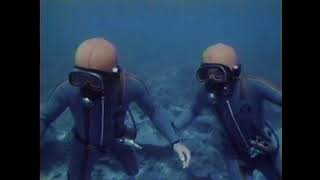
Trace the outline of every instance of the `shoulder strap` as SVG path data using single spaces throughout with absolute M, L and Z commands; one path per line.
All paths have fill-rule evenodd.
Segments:
M 246 100 L 248 96 L 247 87 L 247 81 L 246 83 L 247 79 L 247 76 L 244 75 L 240 77 L 240 99 L 242 100 Z
M 279 91 L 277 87 L 273 86 L 273 84 L 264 79 L 258 77 L 245 75 L 242 75 L 240 78 L 240 96 L 241 100 L 246 100 L 248 97 L 248 89 L 247 82 L 248 80 L 252 80 L 259 81 L 265 83 L 272 88 L 278 91 Z
M 130 74 L 127 72 L 123 70 L 123 71 L 120 76 L 120 82 L 121 86 L 120 84 L 121 92 L 120 96 L 121 100 L 121 103 L 125 103 L 124 102 L 127 97 L 127 83 L 126 79 L 129 78 L 134 80 L 140 83 L 148 94 L 149 95 L 150 95 L 149 91 L 147 87 L 144 82 L 137 77 L 137 76 Z
M 143 82 L 143 81 L 139 79 L 135 76 L 128 73 L 124 71 L 123 71 L 120 76 L 121 92 L 120 96 L 122 105 L 124 103 L 126 98 L 127 98 L 127 85 L 126 78 L 130 78 L 139 82 L 144 88 L 149 95 L 149 92 L 146 86 Z M 128 111 L 130 118 L 132 121 L 134 128 L 134 136 L 133 138 L 135 139 L 137 135 L 137 128 L 135 119 L 133 114 L 130 108 L 131 107 L 128 107 Z
M 260 82 L 265 84 L 271 88 L 277 91 L 280 91 L 280 87 L 278 86 L 276 86 L 268 80 L 267 80 L 263 78 L 250 75 L 251 76 L 247 76 L 247 80 L 248 79 Z
M 126 75 L 127 77 L 132 79 L 140 83 L 145 90 L 148 94 L 149 96 L 150 94 L 150 93 L 145 83 L 140 79 L 136 76 L 128 73 L 126 73 Z
M 124 70 L 123 71 L 122 73 L 121 71 L 120 78 L 120 86 L 121 90 L 120 95 L 120 99 L 121 105 L 123 105 L 127 96 L 126 85 L 127 85 L 126 82 L 126 74 Z

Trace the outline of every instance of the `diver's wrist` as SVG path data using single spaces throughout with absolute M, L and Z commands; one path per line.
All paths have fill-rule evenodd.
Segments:
M 176 131 L 177 129 L 175 122 L 171 121 L 171 125 L 174 130 Z
M 173 146 L 179 143 L 181 143 L 181 140 L 179 139 L 175 141 L 174 140 L 171 144 L 171 147 L 175 147 Z

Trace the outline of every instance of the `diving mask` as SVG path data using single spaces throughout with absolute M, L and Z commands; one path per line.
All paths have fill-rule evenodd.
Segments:
M 104 90 L 104 82 L 107 81 L 112 81 L 118 79 L 119 79 L 120 75 L 119 68 L 117 67 L 114 68 L 112 73 L 108 73 L 96 70 L 86 69 L 87 68 L 76 67 L 74 71 L 72 71 L 69 75 L 69 81 L 71 85 L 82 88 L 83 87 L 87 87 L 91 89 L 96 91 L 100 91 Z
M 202 82 L 206 82 L 210 80 L 214 82 L 215 83 L 221 84 L 225 84 L 231 81 L 239 76 L 240 74 L 241 68 L 240 70 L 240 65 L 235 65 L 231 70 L 228 66 L 221 64 L 215 64 L 207 63 L 203 63 L 197 71 L 197 77 L 198 81 Z

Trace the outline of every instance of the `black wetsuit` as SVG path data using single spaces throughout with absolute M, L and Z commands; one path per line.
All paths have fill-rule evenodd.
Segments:
M 82 89 L 70 85 L 68 81 L 64 82 L 57 87 L 48 101 L 41 110 L 40 119 L 48 126 L 53 121 L 64 111 L 68 108 L 71 112 L 74 120 L 74 126 L 73 130 L 75 134 L 72 144 L 72 148 L 71 161 L 69 165 L 68 180 L 90 180 L 93 166 L 99 157 L 107 152 L 114 154 L 121 162 L 125 169 L 127 174 L 133 176 L 138 173 L 138 165 L 134 151 L 132 148 L 114 142 L 114 138 L 122 137 L 126 133 L 126 129 L 124 122 L 129 105 L 133 102 L 138 104 L 150 118 L 157 129 L 168 139 L 170 143 L 176 142 L 178 139 L 171 124 L 170 114 L 159 106 L 155 104 L 141 83 L 133 78 L 125 77 L 126 93 L 123 103 L 118 93 L 121 92 L 120 85 L 107 85 L 108 88 L 103 97 L 97 97 L 92 99 L 92 107 L 88 108 L 83 101 Z
M 233 180 L 237 180 L 241 178 L 239 166 L 239 161 L 244 162 L 244 166 L 241 166 L 243 172 L 250 175 L 254 169 L 258 169 L 269 179 L 279 179 L 282 173 L 281 166 L 281 162 L 279 154 L 272 154 L 260 155 L 255 158 L 251 158 L 247 152 L 247 146 L 250 140 L 254 140 L 256 136 L 262 136 L 264 135 L 263 131 L 265 128 L 264 110 L 263 105 L 264 100 L 267 100 L 278 105 L 282 106 L 282 93 L 264 81 L 256 78 L 250 78 L 246 77 L 240 84 L 240 80 L 236 80 L 229 88 L 228 93 L 230 94 L 217 96 L 213 99 L 213 94 L 208 93 L 204 87 L 201 87 L 190 112 L 185 112 L 181 117 L 181 121 L 177 121 L 175 125 L 178 129 L 184 127 L 192 122 L 200 113 L 205 108 L 209 108 L 217 117 L 225 130 L 227 137 L 224 143 L 224 152 L 225 158 L 230 175 Z M 242 133 L 242 136 L 239 132 L 239 128 Z M 235 122 L 237 122 L 238 128 Z

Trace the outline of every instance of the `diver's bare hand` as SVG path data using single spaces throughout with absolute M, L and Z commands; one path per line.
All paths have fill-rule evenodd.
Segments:
M 267 152 L 270 153 L 276 151 L 277 148 L 276 147 L 273 143 L 264 141 L 259 141 L 257 138 L 254 142 L 253 140 L 249 142 L 252 144 L 250 145 L 252 145 L 259 150 L 263 152 Z
M 191 158 L 190 151 L 186 146 L 179 142 L 173 145 L 174 152 L 175 151 L 178 155 L 179 157 L 182 162 L 183 168 L 185 168 L 189 166 L 190 160 Z

